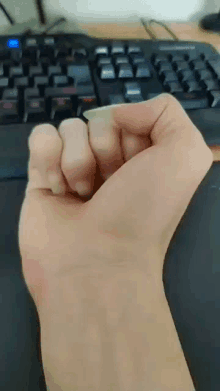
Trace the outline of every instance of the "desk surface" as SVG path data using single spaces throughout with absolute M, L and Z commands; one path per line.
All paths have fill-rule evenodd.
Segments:
M 97 38 L 138 39 L 151 39 L 150 35 L 146 31 L 143 26 L 141 22 L 129 23 L 124 22 L 118 23 L 113 23 L 79 24 L 80 27 L 86 31 L 89 35 Z M 173 31 L 180 40 L 197 41 L 209 43 L 213 45 L 220 54 L 220 33 L 210 32 L 203 30 L 199 27 L 197 22 L 185 23 L 171 23 L 163 22 Z M 154 23 L 148 28 L 160 39 L 168 39 L 173 40 L 172 36 L 161 26 Z M 211 149 L 214 157 L 214 161 L 220 161 L 220 146 L 212 146 Z

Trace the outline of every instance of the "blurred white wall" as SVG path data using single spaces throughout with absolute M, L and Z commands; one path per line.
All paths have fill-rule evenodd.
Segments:
M 220 2 L 215 0 L 185 0 L 183 1 L 171 0 L 92 0 L 43 0 L 47 17 L 49 21 L 53 20 L 57 17 L 65 16 L 70 23 L 74 21 L 77 31 L 77 22 L 82 23 L 86 23 L 119 22 L 123 23 L 136 22 L 142 17 L 149 19 L 153 18 L 162 21 L 180 21 L 184 22 L 191 21 L 196 21 L 200 19 L 206 14 L 218 12 L 220 8 Z M 2 0 L 2 4 L 4 4 L 10 13 L 18 23 L 27 22 L 38 17 L 34 0 Z M 0 32 L 6 33 L 10 25 L 0 9 Z

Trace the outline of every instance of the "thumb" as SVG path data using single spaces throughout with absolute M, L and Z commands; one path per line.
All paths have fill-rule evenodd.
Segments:
M 191 121 L 179 102 L 172 95 L 163 94 L 158 98 L 138 104 L 119 106 L 113 109 L 115 126 L 135 134 L 150 136 L 153 145 L 139 153 L 119 168 L 98 191 L 90 202 L 90 206 L 94 213 L 94 219 L 99 223 L 99 228 L 108 235 L 119 238 L 126 238 L 130 244 L 133 240 L 149 245 L 153 242 L 162 246 L 162 252 L 166 251 L 173 234 L 193 195 L 213 163 L 213 154 L 206 144 L 201 134 Z M 108 111 L 108 123 L 112 124 L 111 117 Z M 104 109 L 102 116 L 104 119 Z

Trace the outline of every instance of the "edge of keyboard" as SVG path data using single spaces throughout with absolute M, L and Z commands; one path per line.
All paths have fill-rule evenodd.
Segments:
M 57 127 L 62 119 L 56 117 L 56 107 L 64 102 L 73 105 L 77 103 L 78 107 L 73 116 L 79 117 L 87 123 L 82 111 L 111 104 L 137 102 L 149 99 L 164 92 L 173 94 L 181 103 L 192 121 L 201 132 L 208 145 L 220 145 L 220 54 L 212 45 L 204 42 L 163 40 L 153 41 L 146 39 L 101 39 L 81 34 L 51 34 L 45 37 L 36 35 L 26 37 L 0 36 L 0 62 L 2 53 L 9 52 L 11 57 L 13 52 L 13 60 L 19 64 L 19 57 L 27 48 L 26 40 L 37 42 L 38 56 L 45 52 L 44 47 L 46 41 L 48 49 L 56 41 L 56 54 L 60 53 L 57 48 L 68 47 L 68 60 L 67 64 L 60 56 L 59 63 L 66 72 L 65 77 L 63 74 L 35 75 L 35 67 L 29 68 L 30 74 L 24 75 L 32 83 L 43 82 L 50 77 L 50 83 L 64 82 L 68 79 L 72 84 L 63 86 L 58 84 L 47 86 L 42 91 L 38 84 L 28 85 L 27 90 L 39 90 L 41 94 L 37 97 L 23 94 L 19 102 L 23 104 L 32 99 L 32 107 L 30 107 L 32 121 L 9 123 L 2 121 L 0 125 L 0 178 L 25 177 L 27 173 L 27 164 L 29 156 L 27 141 L 32 128 L 40 123 L 50 122 Z M 53 117 L 43 117 L 40 122 L 35 121 L 40 111 L 36 111 L 37 115 L 33 116 L 34 108 L 33 102 L 43 100 L 46 96 L 53 104 Z M 182 91 L 183 81 L 187 87 L 188 79 L 180 81 L 174 76 L 185 72 L 184 66 L 188 64 L 193 67 L 189 69 L 199 77 L 189 84 L 189 91 Z M 6 102 L 8 108 L 15 98 L 9 90 L 14 90 L 14 85 L 4 87 L 0 86 L 0 90 L 3 91 L 0 103 L 0 112 Z M 5 77 L 12 83 L 21 81 L 13 72 L 19 72 L 19 65 L 8 69 Z M 206 83 L 205 77 L 210 77 L 209 87 L 214 89 L 203 88 L 193 91 L 197 83 Z M 8 43 L 15 44 L 19 41 L 19 47 L 8 48 Z M 20 108 L 20 114 L 27 110 L 27 106 Z M 78 55 L 77 62 L 75 56 L 73 63 L 73 53 Z M 207 66 L 202 68 L 201 62 Z M 23 91 L 20 85 L 17 89 Z M 182 55 L 183 61 L 179 63 Z M 53 68 L 58 68 L 57 63 Z M 172 87 L 174 91 L 168 90 Z M 183 68 L 179 68 L 181 63 Z

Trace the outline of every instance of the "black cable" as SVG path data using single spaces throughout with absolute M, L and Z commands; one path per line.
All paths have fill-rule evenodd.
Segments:
M 35 0 L 36 2 L 36 6 L 38 11 L 40 22 L 41 24 L 45 25 L 46 23 L 46 19 L 43 8 L 42 1 L 43 0 Z
M 147 21 L 146 21 L 142 18 L 140 18 L 140 20 L 142 24 L 147 32 L 151 37 L 151 39 L 156 40 L 157 40 L 157 36 L 147 28 Z
M 0 3 L 0 7 L 3 12 L 11 24 L 11 25 L 15 25 L 16 23 L 9 14 L 8 12 L 2 3 Z
M 174 39 L 176 41 L 180 41 L 180 40 L 167 26 L 167 25 L 162 22 L 156 21 L 158 20 L 151 19 L 149 22 L 144 20 L 142 17 L 140 20 L 148 34 L 150 35 L 152 39 L 157 40 L 158 40 L 158 37 L 152 32 L 148 29 L 147 24 L 150 25 L 153 23 L 156 23 L 160 25 L 165 28 L 168 32 Z
M 46 35 L 50 30 L 56 26 L 57 26 L 61 23 L 66 22 L 66 18 L 61 18 L 56 21 L 42 33 L 40 34 L 42 35 Z

